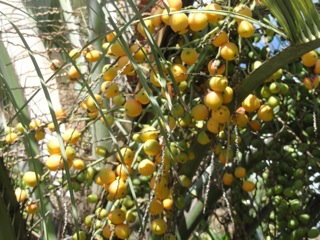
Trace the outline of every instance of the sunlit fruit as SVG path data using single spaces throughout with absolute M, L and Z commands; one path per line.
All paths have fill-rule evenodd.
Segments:
M 184 48 L 182 51 L 180 56 L 182 61 L 188 65 L 191 65 L 196 63 L 197 62 L 197 58 L 198 56 L 197 51 L 193 48 Z
M 11 144 L 13 144 L 18 138 L 18 134 L 13 132 L 11 132 L 7 134 L 5 138 L 6 143 Z
M 77 158 L 78 159 L 74 159 L 72 163 L 73 168 L 77 170 L 84 170 L 86 167 L 85 161 L 81 159 Z
M 73 160 L 74 159 L 76 155 L 76 151 L 73 147 L 68 145 L 65 150 L 66 154 L 66 157 L 68 161 L 71 160 Z
M 67 73 L 69 79 L 72 80 L 76 80 L 80 78 L 80 72 L 79 74 L 80 69 L 79 72 L 76 67 L 73 65 L 69 68 L 69 69 Z
M 224 16 L 217 13 L 208 13 L 206 12 L 207 17 L 209 22 L 212 23 L 218 23 L 218 21 L 222 20 Z M 208 3 L 204 9 L 207 10 L 214 10 L 214 11 L 218 10 L 222 10 L 220 5 L 219 5 L 216 3 L 209 3 L 209 5 Z
M 262 97 L 267 99 L 268 98 L 272 95 L 271 94 L 269 87 L 270 86 L 264 85 L 261 87 L 260 94 Z
M 145 89 L 143 88 L 141 88 L 135 95 L 135 99 L 140 102 L 140 103 L 144 105 L 149 103 L 150 101 L 149 97 Z
M 131 231 L 130 227 L 126 224 L 119 224 L 115 226 L 114 232 L 116 236 L 120 239 L 126 239 L 130 236 L 131 232 Z
M 190 13 L 188 17 L 189 28 L 193 31 L 198 32 L 196 31 L 200 31 L 207 27 L 208 23 L 208 18 L 206 14 L 202 13 Z
M 106 156 L 108 154 L 108 150 L 106 146 L 99 145 L 95 147 L 95 153 L 100 156 Z
M 174 14 L 170 15 L 169 22 L 170 26 L 174 32 L 178 33 L 183 31 L 188 28 L 189 23 L 188 22 L 188 16 L 184 13 L 172 13 Z
M 207 122 L 207 127 L 208 131 L 211 131 L 209 132 L 217 134 L 224 129 L 225 125 L 217 121 L 214 117 L 210 117 L 208 121 Z
M 29 124 L 29 128 L 32 130 L 36 129 L 40 127 L 41 127 L 42 124 L 40 119 L 32 119 L 30 123 Z
M 28 171 L 24 173 L 23 178 L 24 179 L 22 179 L 25 185 L 29 187 L 33 187 L 37 186 L 38 181 L 40 181 L 40 175 L 35 173 L 34 171 Z
M 56 154 L 52 154 L 54 155 L 51 155 L 47 158 L 46 163 L 45 162 L 47 168 L 51 171 L 55 171 L 64 169 L 64 161 L 61 155 Z M 67 160 L 68 162 L 68 166 L 71 167 L 72 165 L 72 160 Z
M 112 98 L 112 100 L 115 106 L 120 106 L 124 105 L 125 101 L 126 101 L 124 96 L 122 95 L 124 94 L 119 94 L 115 96 Z
M 212 40 L 212 44 L 216 47 L 222 46 L 224 44 L 228 42 L 229 38 L 226 32 L 222 30 L 219 29 L 215 31 L 210 35 L 210 37 Z
M 207 119 L 209 115 L 209 111 L 207 107 L 203 104 L 198 104 L 194 106 L 193 106 L 191 110 L 191 115 L 195 121 L 201 121 Z
M 15 191 L 16 200 L 20 203 L 26 202 L 25 201 L 27 198 L 27 194 L 25 190 L 20 188 L 16 188 Z
M 126 115 L 128 115 L 130 117 L 135 117 L 139 116 L 142 112 L 142 106 L 140 102 L 134 99 L 130 99 L 125 102 L 124 107 Z
M 159 235 L 161 235 L 165 233 L 167 229 L 167 223 L 161 218 L 157 218 L 153 220 L 151 224 L 151 230 L 154 234 Z
M 126 212 L 119 208 L 112 210 L 108 215 L 108 219 L 114 224 L 121 224 L 125 221 L 126 217 Z
M 107 168 L 102 168 L 98 173 L 95 179 L 95 181 L 98 185 L 102 185 L 104 184 L 108 185 L 112 183 L 112 182 L 116 180 L 116 174 L 111 170 L 113 169 Z
M 229 121 L 230 117 L 230 112 L 229 108 L 225 105 L 222 105 L 219 109 L 215 110 L 212 111 L 212 118 L 213 118 L 220 123 L 227 123 L 225 122 Z
M 231 102 L 233 99 L 233 89 L 231 87 L 227 86 L 221 94 L 222 96 L 222 100 L 223 104 L 227 104 Z
M 147 55 L 147 50 L 143 47 L 138 45 L 138 44 L 134 44 L 130 46 L 130 51 L 132 54 L 134 59 L 139 63 L 143 62 L 145 59 Z
M 69 57 L 73 59 L 74 60 L 75 60 L 80 57 L 81 53 L 81 49 L 79 48 L 75 48 L 73 49 L 68 53 Z
M 260 99 L 256 96 L 252 94 L 250 94 L 243 100 L 242 105 L 243 109 L 244 108 L 246 112 L 253 112 L 257 110 L 260 106 Z
M 120 56 L 120 59 L 119 57 L 117 64 L 118 62 L 117 66 L 119 71 L 122 75 L 128 74 L 127 75 L 132 73 L 134 70 L 133 64 L 131 62 L 128 56 L 124 55 L 126 56 Z
M 303 81 L 304 86 L 309 90 L 316 89 L 318 87 L 319 83 L 319 79 L 318 75 L 312 75 L 314 76 L 306 77 L 304 78 Z
M 191 183 L 192 183 L 190 178 L 189 178 L 185 175 L 180 175 L 179 178 L 181 182 L 182 186 L 187 188 L 190 187 Z
M 151 178 L 149 186 L 150 186 L 150 189 L 154 189 L 156 190 L 164 188 L 168 186 L 168 179 L 166 177 L 162 176 L 157 178 L 156 176 L 155 176 Z
M 152 16 L 151 21 L 152 25 L 154 25 L 156 27 L 160 27 L 162 23 L 162 20 L 160 14 L 164 13 L 163 12 L 163 8 L 162 10 L 160 7 L 158 7 L 152 10 L 150 15 Z M 155 16 L 158 15 L 160 16 Z
M 140 174 L 146 176 L 150 176 L 155 172 L 156 168 L 155 163 L 149 159 L 145 159 L 141 161 L 138 166 L 138 170 Z
M 125 56 L 126 54 L 125 49 L 124 51 L 124 47 L 128 47 L 127 45 L 125 46 L 123 44 L 120 40 L 115 41 L 112 45 L 111 48 L 111 50 L 112 54 L 118 57 Z
M 251 181 L 244 181 L 242 184 L 242 189 L 247 192 L 252 192 L 255 188 L 255 184 Z
M 234 12 L 235 12 L 242 15 L 249 17 L 252 17 L 252 12 L 249 7 L 248 7 L 245 5 L 239 5 L 234 8 Z M 242 20 L 243 22 L 243 20 L 239 18 L 235 18 L 235 19 L 239 24 Z
M 167 0 L 168 6 L 171 8 L 173 8 L 177 10 L 181 10 L 181 9 L 183 5 L 182 0 Z
M 215 75 L 209 79 L 209 85 L 212 90 L 218 92 L 223 92 L 228 85 L 228 80 L 225 76 L 219 75 Z
M 169 12 L 168 13 L 167 8 L 164 8 L 162 14 L 161 19 L 166 25 L 170 25 L 170 22 L 169 21 L 172 14 L 171 13 L 175 11 L 178 11 L 174 8 L 169 8 Z
M 212 91 L 208 93 L 204 96 L 204 102 L 207 107 L 212 110 L 215 110 L 222 106 L 222 97 L 221 93 L 213 91 Z
M 222 58 L 226 60 L 231 61 L 237 58 L 238 54 L 238 48 L 235 44 L 231 42 L 227 42 L 221 46 L 220 53 Z
M 239 166 L 235 168 L 234 172 L 234 176 L 238 178 L 244 178 L 246 175 L 246 169 L 243 167 Z
M 29 214 L 34 214 L 38 211 L 39 207 L 38 203 L 36 202 L 31 201 L 27 203 L 25 207 L 26 212 Z
M 126 147 L 120 149 L 120 154 L 117 152 L 116 156 L 119 162 L 125 161 L 124 162 L 125 164 L 130 165 L 131 165 L 132 162 L 134 158 L 135 153 L 134 155 L 134 153 L 130 148 Z
M 121 179 L 116 179 L 108 186 L 108 190 L 109 194 L 108 193 L 107 199 L 111 201 L 114 200 L 122 198 L 127 194 L 127 187 L 125 182 Z
M 210 60 L 207 66 L 208 70 L 208 72 L 212 75 L 216 75 L 216 74 L 220 75 L 224 73 L 225 71 L 225 65 L 222 61 L 214 59 Z
M 143 148 L 145 153 L 150 156 L 154 156 L 158 155 L 161 151 L 161 146 L 159 142 L 157 140 L 153 139 L 150 139 L 145 142 L 144 143 Z
M 63 135 L 63 139 L 66 143 L 75 144 L 79 141 L 80 137 L 80 134 L 78 130 L 76 129 L 70 128 L 68 129 L 67 129 Z
M 76 233 L 73 234 L 72 239 L 73 240 L 86 240 L 86 238 L 87 240 L 86 235 L 84 231 L 79 231 L 78 234 Z
M 100 88 L 102 93 L 103 93 L 106 98 L 112 98 L 118 95 L 119 93 L 119 87 L 117 83 L 112 81 L 106 81 L 102 83 Z
M 150 203 L 149 212 L 152 215 L 157 215 L 162 213 L 163 209 L 163 207 L 162 203 L 159 199 L 155 198 L 153 198 Z
M 101 56 L 101 52 L 98 50 L 95 49 L 90 51 L 85 55 L 86 60 L 89 62 L 94 62 L 98 61 Z
M 173 64 L 170 68 L 171 71 L 175 80 L 179 83 L 186 80 L 188 75 L 187 74 L 187 70 L 185 66 L 181 64 Z
M 244 38 L 248 38 L 252 36 L 253 36 L 253 35 L 255 31 L 255 29 L 252 23 L 248 21 L 244 20 L 239 23 L 238 28 L 237 30 L 239 35 Z
M 224 173 L 222 177 L 222 181 L 224 185 L 230 186 L 232 184 L 233 180 L 234 179 L 233 174 L 229 173 Z
M 258 108 L 258 112 L 257 114 L 259 119 L 261 119 L 263 121 L 270 121 L 274 118 L 274 114 L 272 108 L 270 106 L 266 105 L 261 105 L 259 109 Z
M 131 175 L 133 171 L 131 167 L 132 166 L 121 164 L 119 164 L 116 169 L 116 173 L 121 179 L 126 180 L 129 173 L 130 176 Z
M 313 50 L 301 56 L 302 64 L 307 67 L 311 67 L 315 65 L 318 60 L 318 55 L 316 51 Z
M 115 80 L 113 79 L 117 76 L 118 72 L 118 69 L 114 66 L 109 65 L 111 64 L 107 64 L 103 67 L 102 72 L 103 75 L 102 76 L 104 80 L 109 81 Z
M 155 31 L 155 26 L 153 25 L 151 20 L 150 19 L 146 19 L 142 21 L 144 22 L 143 23 L 141 22 L 138 23 L 137 28 L 138 32 L 144 37 L 146 37 L 147 36 L 146 31 L 146 30 L 151 34 L 153 34 Z
M 36 140 L 39 141 L 45 138 L 45 130 L 42 128 L 40 128 L 35 131 L 35 135 L 34 135 Z

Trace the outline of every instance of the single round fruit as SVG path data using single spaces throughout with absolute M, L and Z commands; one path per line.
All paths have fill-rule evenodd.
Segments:
M 143 148 L 145 153 L 150 156 L 154 156 L 158 155 L 161 151 L 161 146 L 159 142 L 157 140 L 153 139 L 150 139 L 148 140 L 144 143 Z
M 69 57 L 73 59 L 74 60 L 75 60 L 80 57 L 81 53 L 81 49 L 79 48 L 75 48 L 73 49 L 68 53 Z
M 195 121 L 202 121 L 207 119 L 209 115 L 209 111 L 207 107 L 203 104 L 198 104 L 193 107 L 192 107 L 191 111 L 191 115 Z
M 69 69 L 67 73 L 69 80 L 76 80 L 80 78 L 80 74 L 77 69 L 73 64 Z
M 244 100 L 242 103 L 242 107 L 244 108 L 246 112 L 253 112 L 257 110 L 260 106 L 260 99 L 256 96 L 252 94 L 249 94 Z
M 125 56 L 126 54 L 126 53 L 122 44 L 123 43 L 119 41 L 121 40 L 118 40 L 112 44 L 111 49 L 112 54 L 118 57 Z
M 188 17 L 189 28 L 193 31 L 196 32 L 200 31 L 204 29 L 208 26 L 208 18 L 206 14 L 202 13 L 190 13 Z
M 94 62 L 98 61 L 101 56 L 101 55 L 100 51 L 96 50 L 92 50 L 88 52 L 85 56 L 86 60 L 89 62 Z
M 111 64 L 107 64 L 103 67 L 102 72 L 103 75 L 102 76 L 104 80 L 109 81 L 113 81 L 117 75 L 118 73 L 118 69 L 114 66 L 109 65 Z
M 77 129 L 69 128 L 71 129 L 67 129 L 63 135 L 63 140 L 67 143 L 71 144 L 75 144 L 79 141 L 80 137 L 80 134 L 78 130 Z
M 160 27 L 162 23 L 162 21 L 161 16 L 156 16 L 154 15 L 159 15 L 163 13 L 163 9 L 159 7 L 156 8 L 151 11 L 150 17 L 151 16 L 152 16 L 151 21 L 152 25 L 154 25 L 156 27 Z
M 208 70 L 208 72 L 212 75 L 216 75 L 216 74 L 220 75 L 224 73 L 225 71 L 225 65 L 222 61 L 214 59 L 210 60 L 207 66 Z
M 153 198 L 150 203 L 149 212 L 152 215 L 157 215 L 162 213 L 163 209 L 163 207 L 162 203 L 159 199 L 155 198 Z
M 64 162 L 62 156 L 57 154 L 53 154 L 48 157 L 46 161 L 46 167 L 51 171 L 63 170 L 64 168 Z M 68 166 L 71 167 L 72 165 L 72 160 L 68 160 Z
M 130 99 L 126 101 L 124 105 L 125 113 L 130 117 L 135 117 L 139 116 L 142 112 L 142 106 L 140 102 L 134 99 Z
M 222 30 L 219 29 L 215 31 L 210 35 L 210 39 L 212 39 L 212 44 L 216 47 L 217 47 L 221 46 L 229 41 L 229 38 L 226 32 Z
M 137 28 L 138 32 L 144 37 L 147 37 L 146 30 L 151 34 L 153 34 L 155 31 L 155 27 L 152 23 L 151 19 L 147 19 L 143 20 L 144 24 L 143 24 L 140 22 L 138 23 Z
M 151 224 L 151 230 L 154 234 L 159 235 L 161 235 L 165 233 L 167 229 L 167 223 L 161 218 L 157 218 L 153 220 Z
M 38 211 L 39 207 L 39 206 L 37 202 L 36 202 L 31 201 L 27 203 L 25 209 L 28 214 L 34 214 Z
M 118 177 L 119 176 L 121 179 L 126 180 L 128 176 L 128 175 L 129 174 L 130 175 L 132 175 L 132 170 L 131 166 L 122 164 L 119 164 L 116 169 L 116 173 Z M 128 174 L 127 174 L 127 171 L 128 173 Z
M 118 224 L 120 225 L 116 225 L 114 231 L 116 236 L 121 239 L 126 239 L 130 236 L 131 232 L 130 227 L 126 224 Z
M 86 235 L 84 231 L 79 231 L 77 235 L 77 233 L 73 233 L 75 234 L 73 235 L 72 240 L 86 240 L 86 238 L 87 240 Z
M 156 167 L 154 163 L 154 162 L 148 159 L 145 159 L 141 161 L 138 166 L 138 170 L 141 175 L 146 176 L 150 176 L 155 172 L 156 168 Z
M 209 131 L 213 133 L 217 134 L 225 128 L 225 124 L 222 124 L 217 121 L 214 117 L 210 117 L 208 121 L 207 122 L 207 127 L 208 131 Z
M 118 160 L 118 161 L 122 163 L 123 160 L 126 165 L 131 165 L 132 162 L 134 158 L 135 154 L 131 149 L 127 147 L 124 147 L 120 149 L 120 154 L 117 152 L 116 156 Z
M 311 67 L 315 65 L 318 60 L 318 55 L 316 51 L 313 50 L 309 52 L 303 55 L 302 54 L 301 61 L 302 59 L 302 64 L 307 67 Z
M 127 194 L 127 187 L 125 183 L 122 179 L 115 179 L 108 187 L 108 191 L 109 193 L 107 197 L 110 201 L 122 198 Z
M 139 101 L 140 103 L 144 105 L 149 103 L 150 101 L 149 97 L 145 89 L 143 88 L 141 88 L 135 95 L 135 100 Z
M 24 189 L 18 188 L 14 190 L 16 191 L 15 192 L 16 200 L 20 203 L 26 202 L 25 201 L 27 198 L 27 193 Z
M 232 184 L 234 176 L 233 178 L 233 175 L 230 173 L 224 173 L 222 179 L 223 184 L 228 185 L 226 186 L 230 186 Z
M 305 87 L 309 90 L 316 89 L 319 85 L 319 79 L 318 75 L 314 75 L 310 77 L 306 77 L 303 79 L 303 83 Z
M 23 181 L 25 185 L 29 187 L 33 187 L 37 186 L 37 178 L 40 182 L 40 175 L 35 173 L 34 171 L 28 171 L 24 173 L 23 177 Z
M 231 87 L 227 86 L 221 94 L 222 94 L 222 100 L 223 104 L 226 104 L 230 103 L 233 99 L 233 89 Z
M 139 135 L 141 140 L 144 142 L 145 142 L 150 139 L 157 139 L 158 135 L 158 133 L 159 131 L 155 128 L 151 126 L 147 126 L 145 127 L 140 131 L 140 135 Z
M 255 31 L 255 29 L 252 23 L 248 21 L 244 20 L 239 23 L 238 28 L 237 30 L 239 35 L 244 38 L 248 38 L 252 36 L 253 36 L 253 35 Z
M 258 118 L 262 120 L 263 121 L 271 121 L 273 119 L 274 115 L 273 111 L 271 107 L 267 105 L 261 105 L 259 109 L 257 115 L 258 113 Z
M 198 56 L 197 51 L 193 48 L 184 48 L 181 53 L 180 56 L 182 61 L 188 65 L 192 65 L 196 63 L 197 61 Z
M 174 204 L 173 199 L 169 198 L 166 198 L 165 200 L 164 198 L 162 202 L 163 206 L 164 209 L 169 211 L 172 210 L 173 204 Z
M 242 5 L 239 5 L 234 8 L 234 12 L 236 12 L 237 13 L 251 18 L 252 16 L 252 12 L 249 7 L 246 6 L 241 4 Z M 239 23 L 244 20 L 237 18 L 235 20 Z
M 217 13 L 206 13 L 208 20 L 209 23 L 217 23 L 224 18 L 224 16 Z M 206 5 L 205 10 L 214 10 L 214 11 L 218 10 L 222 10 L 221 6 L 216 3 L 210 3 Z
M 244 181 L 242 185 L 242 189 L 247 192 L 250 192 L 254 190 L 255 188 L 255 184 L 253 182 L 249 181 Z
M 173 64 L 170 68 L 170 70 L 172 73 L 175 81 L 179 83 L 183 81 L 187 81 L 186 80 L 188 76 L 187 73 L 187 69 L 184 65 L 180 64 Z
M 228 80 L 225 76 L 221 75 L 215 75 L 209 79 L 209 85 L 212 90 L 218 92 L 223 92 L 226 88 L 228 85 Z
M 99 171 L 100 172 L 96 175 L 95 180 L 96 184 L 101 185 L 105 184 L 108 185 L 112 183 L 112 182 L 116 180 L 116 175 L 112 169 L 108 168 L 104 168 Z
M 170 16 L 169 20 L 169 24 L 173 31 L 177 33 L 180 33 L 184 31 L 188 28 L 189 24 L 188 20 L 188 16 L 184 13 L 174 13 Z
M 230 113 L 229 109 L 226 105 L 222 105 L 219 109 L 215 110 L 212 111 L 212 118 L 213 118 L 218 122 L 223 124 L 224 123 L 228 122 L 230 119 Z
M 208 93 L 207 93 L 204 98 L 204 102 L 207 107 L 212 110 L 216 110 L 222 106 L 222 97 L 221 93 L 213 91 Z
M 110 81 L 106 81 L 102 83 L 100 87 L 101 92 L 103 93 L 106 98 L 112 98 L 118 95 L 119 95 L 119 87 L 117 83 L 115 82 Z M 101 104 L 102 106 L 102 103 Z
M 108 214 L 108 218 L 113 224 L 118 225 L 116 224 L 121 224 L 125 221 L 126 217 L 126 212 L 119 208 L 115 209 Z
M 236 167 L 234 171 L 234 176 L 238 178 L 244 178 L 246 175 L 246 169 L 244 167 L 238 166 L 240 167 Z
M 238 54 L 238 48 L 235 44 L 231 42 L 227 42 L 221 46 L 220 53 L 222 58 L 228 61 L 231 61 L 237 58 Z

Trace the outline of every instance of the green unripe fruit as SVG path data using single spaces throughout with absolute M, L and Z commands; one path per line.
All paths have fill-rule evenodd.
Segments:
M 294 199 L 290 201 L 289 204 L 290 209 L 294 212 L 295 212 L 299 211 L 301 207 L 300 204 L 300 200 L 296 199 Z
M 283 192 L 284 195 L 289 198 L 294 196 L 295 194 L 294 190 L 291 188 L 285 188 Z
M 300 214 L 302 215 L 298 215 L 300 216 L 298 217 L 300 222 L 303 224 L 307 225 L 310 221 L 310 215 L 308 214 Z
M 278 195 L 282 193 L 283 189 L 283 186 L 281 185 L 278 185 L 274 186 L 274 193 Z
M 299 223 L 297 219 L 295 218 L 291 218 L 288 222 L 288 227 L 293 229 L 297 228 L 297 227 Z
M 279 106 L 280 102 L 280 101 L 279 97 L 271 95 L 268 99 L 268 104 L 271 108 L 275 108 L 275 107 Z
M 92 203 L 93 204 L 97 203 L 99 199 L 97 194 L 91 194 L 87 196 L 87 199 L 88 203 Z
M 269 87 L 267 85 L 263 85 L 260 91 L 261 96 L 264 98 L 268 99 L 271 95 L 271 93 Z
M 287 94 L 289 90 L 289 86 L 288 85 L 284 83 L 280 83 L 280 94 L 282 95 L 286 95 Z
M 303 188 L 304 184 L 304 183 L 301 179 L 297 179 L 293 184 L 292 188 L 295 190 L 301 190 Z
M 309 229 L 307 235 L 308 233 L 308 238 L 317 238 L 318 237 L 320 233 L 319 229 Z
M 272 82 L 269 87 L 269 89 L 272 94 L 276 94 L 280 92 L 281 84 L 277 82 Z

